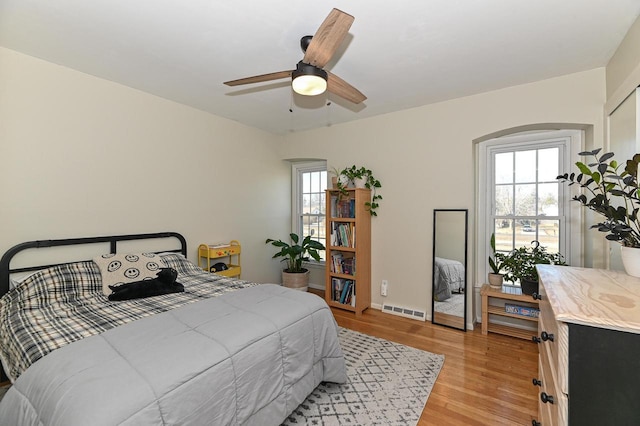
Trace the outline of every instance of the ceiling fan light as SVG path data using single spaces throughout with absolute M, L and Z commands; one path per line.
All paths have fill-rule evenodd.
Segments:
M 300 62 L 292 74 L 292 87 L 295 92 L 301 95 L 308 96 L 313 96 L 321 94 L 325 92 L 327 88 L 327 73 L 323 70 L 314 66 Z
M 292 83 L 292 87 L 295 92 L 301 95 L 310 96 L 318 95 L 324 93 L 327 87 L 327 82 L 322 78 L 318 76 L 308 75 L 303 75 L 294 79 Z

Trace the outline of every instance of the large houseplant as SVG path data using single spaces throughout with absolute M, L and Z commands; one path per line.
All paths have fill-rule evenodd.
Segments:
M 535 239 L 530 246 L 525 246 L 512 250 L 505 258 L 503 268 L 505 272 L 504 277 L 505 280 L 515 282 L 519 280 L 523 294 L 531 295 L 538 291 L 539 279 L 536 269 L 536 264 L 545 264 L 566 265 L 563 256 L 559 253 L 551 253 Z
M 574 196 L 573 200 L 580 202 L 583 206 L 595 212 L 605 219 L 591 226 L 606 234 L 606 239 L 620 242 L 622 247 L 622 259 L 628 274 L 640 276 L 640 257 L 634 260 L 636 255 L 640 256 L 640 219 L 638 215 L 640 207 L 640 196 L 637 177 L 640 160 L 640 154 L 636 154 L 630 159 L 620 163 L 614 159 L 614 153 L 610 152 L 599 155 L 601 149 L 579 153 L 580 156 L 588 157 L 586 162 L 577 162 L 578 173 L 566 173 L 559 175 L 558 179 L 571 185 L 578 184 L 583 190 L 582 194 Z
M 300 243 L 300 236 L 291 232 L 290 237 L 291 244 L 281 240 L 268 239 L 264 242 L 279 248 L 279 251 L 273 255 L 273 258 L 282 257 L 282 262 L 287 262 L 287 267 L 282 271 L 283 286 L 305 291 L 307 290 L 309 279 L 309 270 L 303 267 L 303 262 L 308 261 L 310 257 L 317 261 L 320 261 L 320 255 L 317 250 L 325 250 L 324 245 L 308 236 L 304 237 Z
M 372 216 L 377 216 L 377 212 L 376 210 L 379 206 L 379 200 L 382 200 L 382 196 L 377 193 L 377 189 L 382 187 L 380 181 L 374 177 L 371 170 L 364 167 L 358 167 L 356 165 L 340 170 L 338 173 L 337 185 L 341 192 L 346 193 L 346 188 L 349 184 L 353 184 L 357 188 L 366 188 L 372 190 L 372 200 L 364 204 Z

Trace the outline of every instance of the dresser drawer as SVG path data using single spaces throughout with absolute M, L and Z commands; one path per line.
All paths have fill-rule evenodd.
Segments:
M 555 319 L 551 306 L 543 294 L 540 304 L 540 314 L 538 326 L 538 337 L 541 339 L 539 351 L 541 355 L 546 355 L 557 386 L 563 393 L 568 394 L 568 328 L 566 324 Z
M 547 358 L 541 353 L 539 357 L 539 366 L 541 385 L 538 393 L 539 409 L 539 418 L 542 425 L 545 426 L 549 425 L 556 426 L 567 425 L 568 413 L 568 401 L 567 397 L 558 387 L 554 381 L 554 377 Z M 543 402 L 544 398 L 548 402 Z M 554 400 L 551 403 L 550 399 Z

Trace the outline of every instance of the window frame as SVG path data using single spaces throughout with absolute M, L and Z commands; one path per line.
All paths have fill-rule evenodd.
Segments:
M 292 208 L 291 215 L 291 231 L 300 236 L 303 236 L 302 221 L 298 219 L 302 217 L 303 198 L 302 195 L 302 177 L 304 173 L 315 172 L 319 172 L 323 171 L 327 173 L 327 180 L 325 183 L 328 189 L 328 175 L 327 162 L 323 160 L 316 161 L 294 162 L 291 169 L 292 173 L 291 178 L 292 185 L 291 204 Z M 324 268 L 325 264 L 325 260 L 317 261 L 311 259 L 305 263 L 308 267 Z M 326 211 L 324 215 L 326 219 Z
M 561 130 L 557 131 L 537 131 L 505 136 L 480 142 L 476 147 L 477 181 L 476 206 L 478 214 L 476 220 L 477 231 L 475 280 L 477 288 L 487 282 L 487 275 L 490 270 L 487 259 L 491 252 L 490 245 L 490 238 L 493 227 L 493 189 L 495 172 L 492 168 L 491 156 L 495 153 L 517 151 L 555 146 L 560 146 L 560 174 L 572 170 L 572 163 L 577 157 L 577 153 L 582 150 L 584 135 L 583 130 Z M 582 229 L 582 214 L 579 203 L 572 202 L 572 198 L 579 193 L 579 187 L 560 184 L 558 193 L 559 207 L 558 215 L 562 229 L 560 241 L 560 250 L 570 265 L 577 266 L 582 266 L 582 232 L 571 232 Z

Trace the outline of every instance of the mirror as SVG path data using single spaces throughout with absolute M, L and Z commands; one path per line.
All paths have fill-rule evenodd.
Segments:
M 466 301 L 467 287 L 467 225 L 468 209 L 434 209 L 433 228 L 433 258 L 432 297 L 432 323 L 446 326 L 466 331 L 467 315 L 467 305 Z

